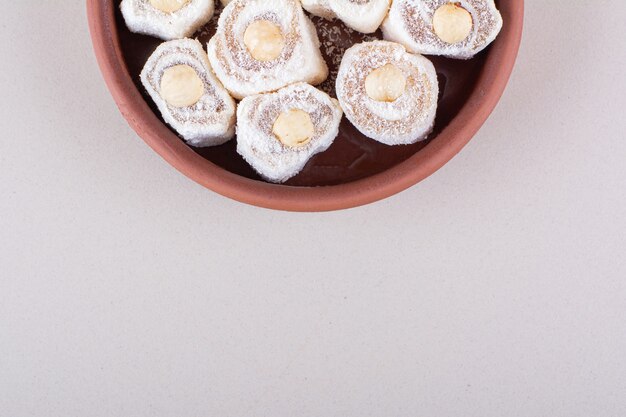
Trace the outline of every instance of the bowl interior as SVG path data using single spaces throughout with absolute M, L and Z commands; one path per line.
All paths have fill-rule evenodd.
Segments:
M 465 61 L 430 56 L 437 70 L 440 87 L 439 106 L 434 130 L 428 140 L 411 145 L 399 146 L 388 146 L 365 137 L 344 118 L 341 123 L 339 135 L 333 144 L 327 151 L 313 157 L 302 172 L 282 186 L 312 187 L 346 184 L 379 174 L 405 161 L 420 151 L 443 131 L 461 110 L 474 90 L 484 68 L 490 50 L 486 50 L 473 59 Z M 382 37 L 381 32 L 371 35 L 364 35 L 351 30 L 337 20 L 329 21 L 312 16 L 322 45 L 322 51 L 330 68 L 331 76 L 320 88 L 335 97 L 334 86 L 337 70 L 344 52 L 353 44 Z M 152 37 L 131 33 L 125 25 L 119 9 L 120 0 L 115 0 L 115 17 L 122 55 L 135 85 L 155 114 L 162 120 L 156 107 L 141 84 L 139 74 L 147 59 L 162 41 Z M 206 148 L 191 148 L 197 155 L 236 175 L 258 181 L 263 181 L 237 153 L 235 139 L 221 146 Z M 194 35 L 205 46 L 215 30 L 220 9 L 218 8 L 215 18 Z

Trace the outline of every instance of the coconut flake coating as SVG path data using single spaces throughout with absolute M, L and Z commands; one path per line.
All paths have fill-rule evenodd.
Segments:
M 337 17 L 347 25 L 353 29 L 363 33 L 374 33 L 380 26 L 388 12 L 391 2 L 390 0 L 329 0 L 331 9 Z
M 346 52 L 340 67 L 336 85 L 337 96 L 346 116 L 358 130 L 368 137 L 388 145 L 410 144 L 426 139 L 433 127 L 436 114 L 439 88 L 436 72 L 432 63 L 423 56 L 408 53 L 402 45 L 385 41 L 373 41 L 355 45 Z M 406 88 L 404 93 L 393 102 L 383 102 L 374 100 L 368 96 L 365 87 L 365 80 L 371 72 L 390 63 L 400 69 L 406 78 Z
M 501 29 L 503 23 L 502 18 L 493 0 L 458 0 L 453 3 L 467 10 L 472 17 L 473 25 L 470 35 L 461 42 L 449 44 L 441 40 L 434 31 L 433 24 L 433 17 L 437 9 L 442 6 L 450 3 L 450 0 L 394 0 L 388 15 L 382 25 L 382 29 L 385 39 L 403 44 L 411 52 L 429 55 L 440 55 L 452 58 L 463 59 L 471 58 L 494 41 Z
M 302 9 L 299 0 L 233 0 L 223 11 L 220 17 L 216 34 L 210 41 L 208 47 L 209 58 L 216 74 L 232 95 L 237 99 L 256 94 L 275 91 L 291 83 L 304 82 L 316 85 L 324 81 L 328 75 L 328 68 L 320 52 L 320 44 L 315 28 Z M 244 34 L 249 25 L 258 20 L 266 20 L 279 27 L 285 40 L 285 45 L 279 57 L 271 61 L 259 61 L 252 57 L 244 42 Z
M 336 16 L 331 7 L 329 0 L 301 0 L 303 8 L 313 15 L 321 17 L 330 20 L 336 18 Z
M 338 102 L 325 93 L 306 83 L 297 83 L 284 88 L 274 93 L 251 96 L 242 100 L 238 106 L 237 151 L 261 176 L 271 182 L 283 183 L 301 171 L 312 156 L 327 149 L 338 135 L 342 112 Z M 314 134 L 308 143 L 301 147 L 289 147 L 280 142 L 273 132 L 273 126 L 280 114 L 294 109 L 303 110 L 309 114 L 315 130 Z
M 235 121 L 236 104 L 211 70 L 210 63 L 199 41 L 188 39 L 182 39 L 163 43 L 156 49 L 147 62 L 141 74 L 142 83 L 153 100 L 157 105 L 165 121 L 171 126 L 192 146 L 201 147 L 220 145 L 233 138 L 235 131 Z M 197 103 L 191 106 L 180 108 L 169 105 L 160 95 L 161 80 L 165 70 L 178 65 L 187 65 L 194 69 L 204 84 L 204 94 Z
M 191 0 L 180 9 L 171 13 L 164 12 L 155 8 L 151 5 L 150 0 L 123 0 L 120 5 L 121 12 L 129 29 L 133 32 L 156 37 L 166 40 L 180 39 L 191 36 L 201 27 L 211 19 L 214 13 L 215 5 L 214 0 Z

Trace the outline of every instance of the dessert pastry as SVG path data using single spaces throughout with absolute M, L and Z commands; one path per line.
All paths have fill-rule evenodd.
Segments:
M 214 0 L 122 0 L 120 7 L 127 26 L 133 32 L 154 36 L 166 40 L 171 40 L 189 37 L 212 18 L 215 5 Z
M 388 145 L 409 144 L 424 140 L 432 130 L 436 114 L 438 95 L 438 81 L 434 66 L 430 61 L 422 56 L 408 53 L 402 45 L 385 41 L 373 41 L 355 45 L 346 52 L 340 66 L 336 86 L 337 97 L 347 117 L 358 130 L 368 137 Z
M 306 82 L 316 85 L 324 81 L 328 75 L 328 69 L 319 49 L 320 44 L 313 24 L 305 15 L 298 0 L 234 0 L 225 8 L 220 17 L 216 35 L 210 41 L 208 47 L 209 59 L 217 76 L 234 97 L 238 99 L 251 95 L 275 91 L 287 85 L 297 82 Z
M 388 12 L 390 6 L 391 0 L 302 0 L 303 7 L 312 14 L 328 19 L 337 18 L 343 21 L 346 25 L 355 30 L 364 33 L 374 33 L 380 26 Z
M 329 0 L 301 0 L 303 8 L 313 15 L 322 17 L 330 20 L 336 18 L 336 15 L 331 8 Z
M 240 102 L 237 113 L 238 118 L 237 135 L 237 151 L 259 174 L 270 182 L 281 183 L 298 174 L 313 155 L 325 151 L 332 143 L 338 134 L 339 125 L 342 117 L 342 111 L 337 101 L 325 93 L 306 83 L 297 83 L 284 88 L 274 93 L 249 96 Z
M 444 0 L 394 0 L 388 16 L 383 23 L 382 28 L 385 39 L 403 44 L 411 52 L 429 55 L 440 55 L 460 59 L 469 59 L 489 45 L 496 37 L 500 31 L 503 23 L 502 18 L 495 5 L 494 0 L 459 0 L 451 2 Z
M 157 105 L 165 121 L 171 126 L 192 146 L 201 147 L 213 146 L 223 144 L 234 136 L 236 104 L 211 70 L 209 61 L 199 41 L 188 39 L 168 41 L 160 45 L 148 60 L 141 74 L 141 80 L 148 93 Z
M 343 21 L 346 25 L 355 30 L 364 33 L 374 33 L 380 26 L 388 12 L 391 0 L 330 0 L 331 7 L 337 18 Z

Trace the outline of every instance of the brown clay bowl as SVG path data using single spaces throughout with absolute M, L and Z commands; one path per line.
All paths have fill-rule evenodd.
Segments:
M 504 19 L 503 31 L 492 45 L 472 60 L 462 61 L 431 57 L 437 69 L 441 91 L 435 129 L 428 141 L 406 146 L 387 146 L 364 137 L 344 118 L 339 135 L 329 150 L 314 157 L 301 173 L 283 185 L 270 184 L 261 180 L 236 152 L 236 139 L 218 147 L 197 149 L 188 146 L 164 123 L 140 83 L 139 74 L 148 57 L 160 43 L 156 38 L 129 33 L 119 13 L 119 0 L 87 0 L 88 19 L 95 52 L 105 80 L 121 112 L 131 126 L 148 145 L 179 171 L 207 188 L 238 201 L 268 208 L 295 211 L 323 211 L 349 208 L 373 202 L 395 194 L 419 182 L 443 166 L 465 146 L 489 116 L 502 95 L 514 65 L 522 34 L 524 0 L 502 0 L 497 3 Z M 319 29 L 322 40 L 331 41 L 339 51 L 335 56 L 326 55 L 332 73 L 343 50 L 355 43 L 369 38 L 350 31 L 341 24 L 314 19 L 316 25 L 335 25 L 338 29 L 331 38 L 324 39 L 323 30 Z M 205 44 L 214 31 L 215 19 L 195 35 Z M 332 94 L 332 77 L 321 88 Z

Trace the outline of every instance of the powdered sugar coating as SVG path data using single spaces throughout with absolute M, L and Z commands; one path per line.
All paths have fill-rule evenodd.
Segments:
M 453 2 L 468 11 L 472 17 L 473 23 L 472 31 L 466 39 L 459 43 L 449 44 L 443 41 L 435 34 L 432 21 L 435 11 L 440 7 L 451 2 L 448 0 L 394 0 L 388 15 L 382 25 L 383 34 L 386 40 L 397 42 L 402 44 L 411 52 L 429 55 L 439 55 L 461 59 L 468 59 L 484 49 L 496 38 L 502 27 L 502 18 L 493 0 L 458 0 Z
M 378 29 L 386 16 L 392 0 L 329 0 L 330 6 L 335 15 L 347 25 L 353 29 L 363 33 L 373 33 Z
M 319 50 L 320 45 L 315 28 L 311 22 L 305 15 L 298 0 L 233 0 L 223 11 L 219 20 L 217 32 L 208 45 L 209 58 L 218 77 L 234 97 L 240 99 L 247 96 L 276 90 L 294 82 L 307 82 L 313 84 L 318 84 L 325 80 L 328 74 L 328 69 Z M 280 28 L 285 40 L 285 46 L 277 59 L 270 61 L 260 61 L 253 59 L 243 41 L 245 31 L 252 22 L 266 20 L 272 22 Z
M 327 19 L 334 19 L 336 16 L 334 12 L 332 11 L 329 0 L 301 0 L 302 5 L 305 10 L 314 15 Z
M 129 29 L 134 32 L 157 37 L 167 41 L 191 36 L 201 27 L 211 19 L 214 13 L 214 9 L 215 5 L 214 0 L 191 0 L 180 9 L 172 13 L 163 12 L 155 8 L 150 4 L 150 0 L 122 0 L 120 7 L 122 14 Z
M 375 41 L 355 45 L 346 52 L 339 70 L 336 86 L 337 95 L 346 116 L 358 130 L 368 137 L 389 145 L 408 144 L 424 140 L 432 130 L 436 114 L 438 95 L 438 82 L 434 66 L 429 60 L 422 56 L 408 53 L 402 45 L 385 41 Z M 371 99 L 365 89 L 365 79 L 374 70 L 382 67 L 390 63 L 401 70 L 406 78 L 406 89 L 403 95 L 393 102 L 382 102 Z
M 305 9 L 312 14 L 327 19 L 331 19 L 338 18 L 351 28 L 362 33 L 373 33 L 379 28 L 388 10 L 392 0 L 302 0 L 302 4 Z
M 242 100 L 238 105 L 237 151 L 261 176 L 271 182 L 282 183 L 299 173 L 313 155 L 325 151 L 332 143 L 338 134 L 342 111 L 337 101 L 321 91 L 305 83 L 297 83 L 284 88 L 274 93 L 250 96 Z M 314 135 L 306 145 L 296 148 L 286 146 L 277 139 L 272 131 L 274 123 L 280 114 L 294 109 L 302 110 L 308 113 L 315 129 Z
M 141 81 L 149 94 L 158 107 L 165 121 L 170 125 L 191 145 L 201 147 L 220 145 L 233 138 L 235 131 L 235 118 L 236 104 L 215 76 L 211 70 L 210 63 L 199 41 L 188 39 L 184 39 L 166 42 L 160 45 L 151 56 L 147 62 L 141 74 Z M 194 69 L 204 84 L 204 94 L 197 103 L 192 106 L 181 108 L 171 106 L 160 96 L 160 86 L 164 71 L 176 65 L 187 65 Z

